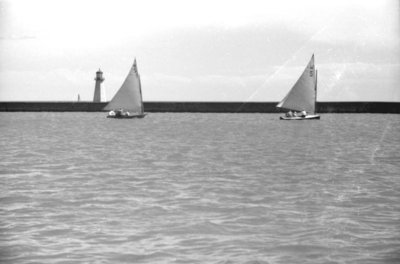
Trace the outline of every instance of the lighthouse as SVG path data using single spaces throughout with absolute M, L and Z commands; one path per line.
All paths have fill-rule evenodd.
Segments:
M 101 102 L 101 84 L 105 79 L 103 77 L 103 73 L 100 69 L 96 72 L 95 83 L 95 89 L 94 93 L 93 102 Z

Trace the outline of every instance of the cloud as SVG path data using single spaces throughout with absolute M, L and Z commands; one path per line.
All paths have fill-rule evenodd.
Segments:
M 327 43 L 333 43 L 336 45 L 356 45 L 360 47 L 366 46 L 392 49 L 397 47 L 400 43 L 399 26 L 399 3 L 396 1 L 382 1 L 379 5 L 370 6 L 366 4 L 361 4 L 348 7 L 345 12 L 336 12 L 327 17 L 325 21 L 323 30 L 313 37 L 313 41 Z M 380 1 L 375 1 L 375 4 Z
M 304 65 L 300 66 L 290 66 L 286 67 L 271 78 L 267 74 L 245 75 L 232 75 L 228 74 L 210 75 L 204 75 L 200 74 L 192 77 L 181 75 L 155 74 L 141 74 L 144 100 L 149 101 L 254 101 L 280 101 L 296 81 L 304 69 Z M 317 67 L 319 71 L 318 86 L 318 101 L 400 101 L 400 78 L 397 74 L 400 70 L 400 64 L 392 64 L 380 65 L 364 63 L 337 63 L 333 64 L 319 64 Z M 86 71 L 82 69 L 71 70 L 63 68 L 46 72 L 28 71 L 6 71 L 0 72 L 0 100 L 75 100 L 78 93 L 83 100 L 91 101 L 94 89 L 94 71 Z M 105 71 L 106 80 L 103 84 L 109 100 L 121 85 L 126 76 L 124 72 Z M 43 89 L 43 84 L 49 84 L 49 89 Z M 272 65 L 268 72 L 273 72 L 274 68 Z
M 397 88 L 400 87 L 400 78 L 397 73 L 400 72 L 400 64 L 384 64 L 362 63 L 345 63 L 343 64 L 332 64 L 320 65 L 319 84 L 319 98 L 323 101 L 339 101 L 343 100 L 352 101 L 400 101 L 400 90 Z
M 94 89 L 94 73 L 90 72 L 90 73 L 79 70 L 73 70 L 62 68 L 44 72 L 36 71 L 0 71 L 0 101 L 22 101 L 26 100 L 31 101 L 72 101 L 77 98 L 77 94 L 81 95 L 82 100 L 92 100 Z
M 143 90 L 143 95 L 145 100 L 153 100 L 182 101 L 243 101 L 243 98 L 249 97 L 254 91 L 262 82 L 263 76 L 246 76 L 224 75 L 199 75 L 189 78 L 185 76 L 169 75 L 163 75 L 157 74 L 155 75 L 143 76 L 142 80 Z
M 142 78 L 144 99 L 149 100 L 248 100 L 264 101 L 280 100 L 287 92 L 300 75 L 311 55 L 315 53 L 317 66 L 320 70 L 320 98 L 326 100 L 341 98 L 349 100 L 357 97 L 351 91 L 360 92 L 359 99 L 399 97 L 394 90 L 398 85 L 398 76 L 377 69 L 399 64 L 400 52 L 398 22 L 398 1 L 357 1 L 353 0 L 323 1 L 294 1 L 284 0 L 277 2 L 252 0 L 246 1 L 164 1 L 85 1 L 15 0 L 3 5 L 0 18 L 6 30 L 1 32 L 0 47 L 1 58 L 0 69 L 1 96 L 21 98 L 75 98 L 75 93 L 81 92 L 82 98 L 90 99 L 94 84 L 93 74 L 100 67 L 104 72 L 106 89 L 109 98 L 115 93 L 125 78 L 134 57 L 138 58 L 139 68 Z M 383 87 L 379 94 L 367 81 L 371 75 L 377 77 L 369 82 L 377 85 L 374 80 L 380 79 Z M 28 75 L 29 83 L 24 80 Z M 35 92 L 29 92 L 28 86 Z

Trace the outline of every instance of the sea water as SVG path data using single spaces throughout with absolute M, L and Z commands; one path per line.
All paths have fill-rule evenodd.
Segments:
M 278 114 L 211 114 L 189 113 L 151 113 L 143 119 L 118 120 L 105 118 L 105 113 L 0 113 L 0 263 L 400 263 L 400 115 L 380 114 L 323 114 L 320 121 L 280 121 Z

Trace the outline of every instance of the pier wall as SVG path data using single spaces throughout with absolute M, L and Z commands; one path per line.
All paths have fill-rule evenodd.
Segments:
M 9 111 L 12 112 L 96 112 L 100 111 L 104 108 L 107 103 L 80 102 L 0 102 L 0 111 L 5 112 Z
M 276 106 L 277 102 L 144 102 L 145 112 L 181 112 L 204 113 L 275 113 L 282 112 Z M 79 102 L 0 102 L 0 112 L 90 112 L 101 112 L 107 103 Z M 400 102 L 317 102 L 317 113 L 400 113 Z

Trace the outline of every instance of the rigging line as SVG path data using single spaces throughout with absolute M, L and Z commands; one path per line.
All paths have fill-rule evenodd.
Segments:
M 238 108 L 236 111 L 236 113 L 240 111 L 246 103 L 256 95 L 261 88 L 262 88 L 272 79 L 279 73 L 296 57 L 298 53 L 306 47 L 308 43 L 314 39 L 317 36 L 327 29 L 328 25 L 331 23 L 327 23 L 327 24 L 315 33 L 306 41 L 304 41 L 304 44 L 292 54 L 292 56 L 288 59 L 281 65 L 278 68 L 275 72 L 274 72 L 264 81 L 262 85 L 261 85 L 249 96 L 247 98 Z

